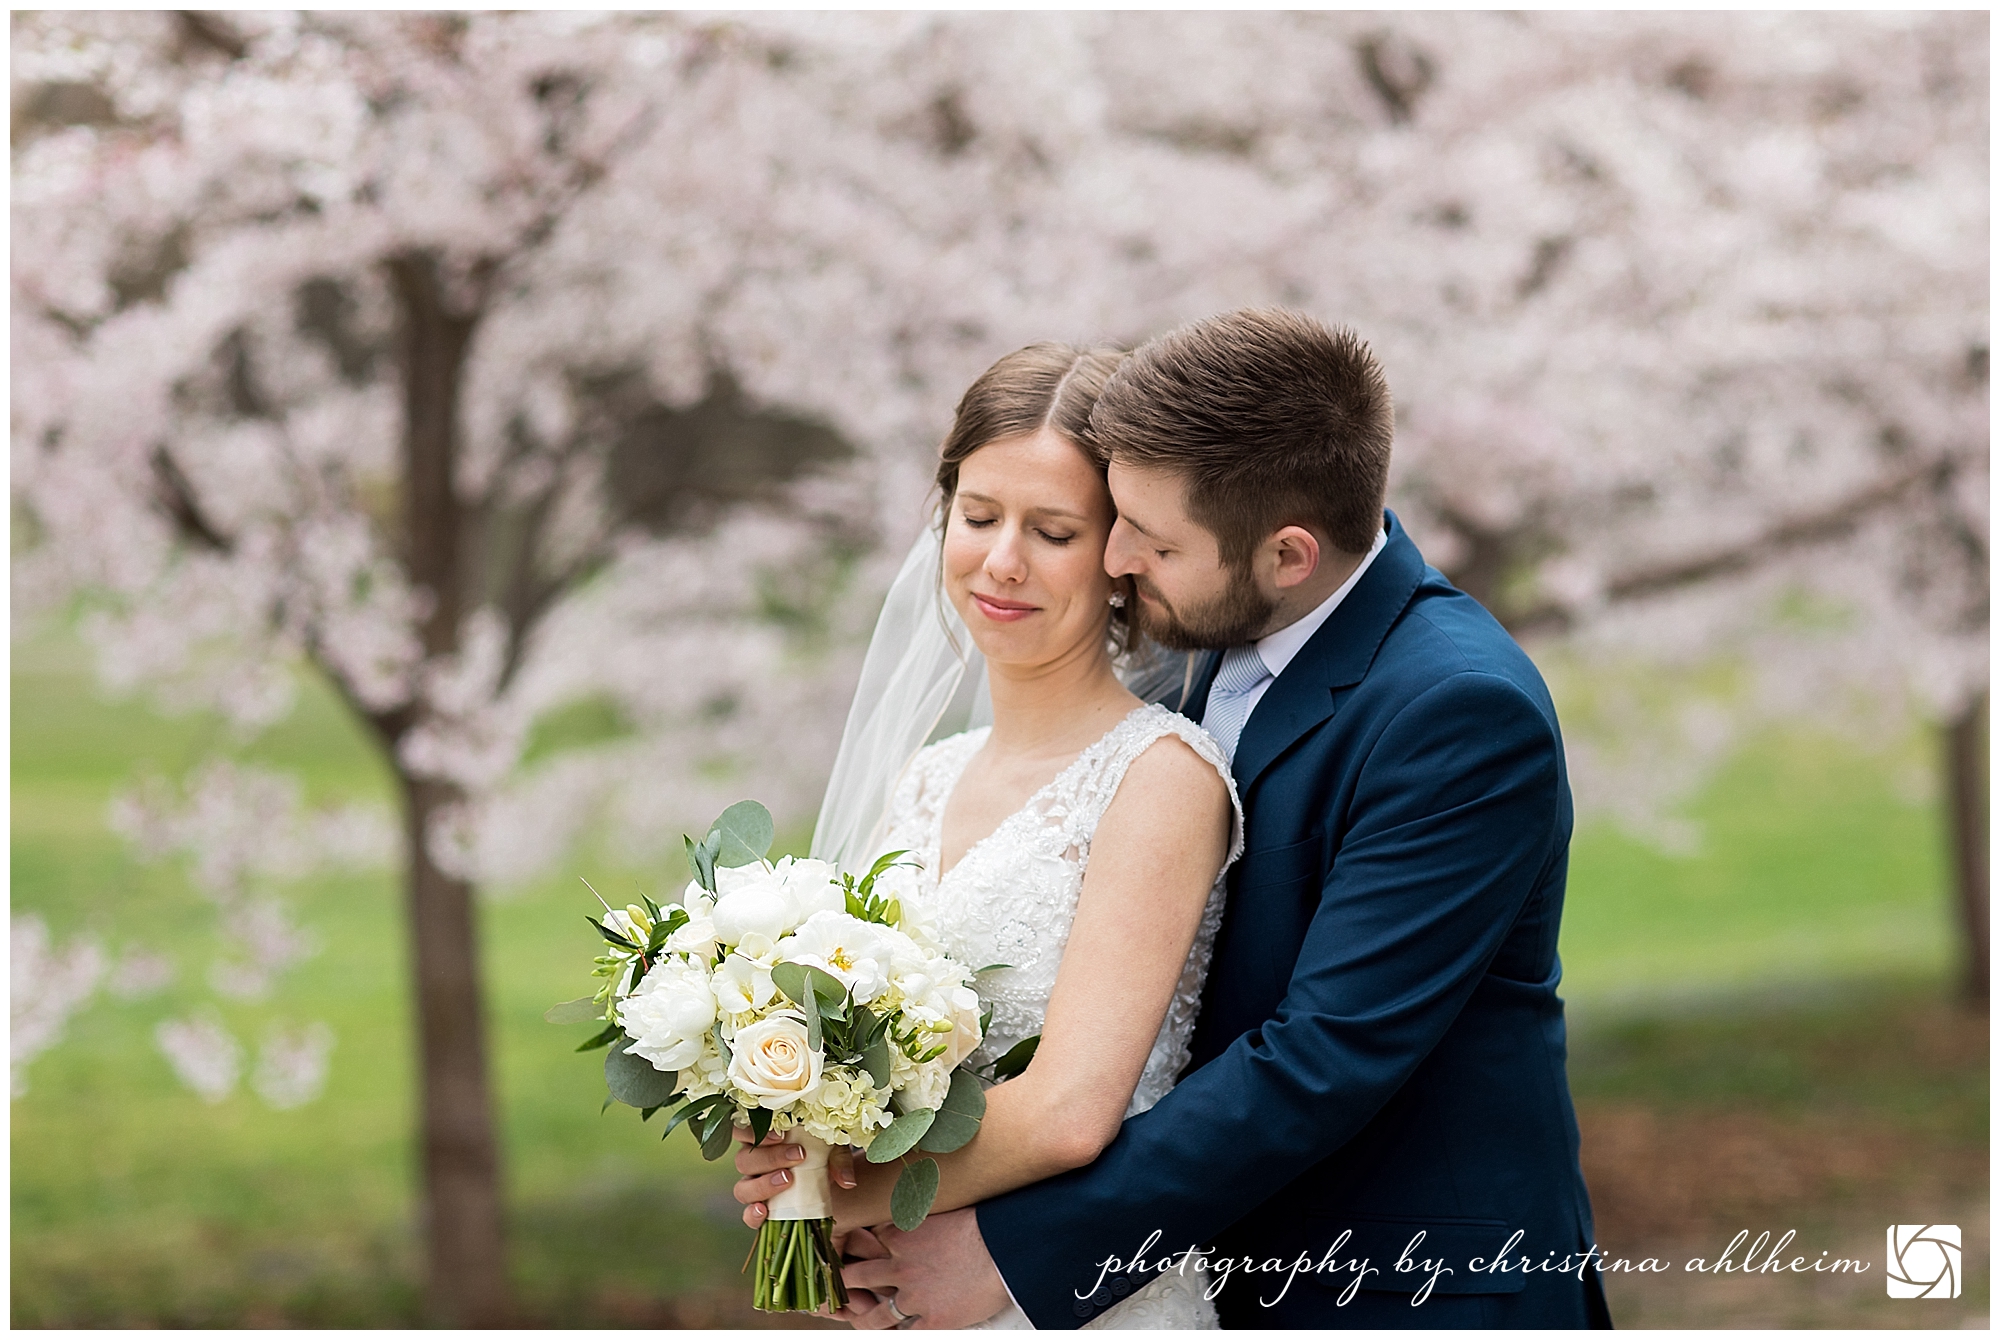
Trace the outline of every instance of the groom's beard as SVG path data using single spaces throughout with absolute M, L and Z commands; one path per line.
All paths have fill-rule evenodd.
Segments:
M 1212 601 L 1178 610 L 1166 602 L 1157 589 L 1140 576 L 1133 579 L 1142 594 L 1152 599 L 1135 601 L 1134 621 L 1142 634 L 1170 650 L 1187 651 L 1225 648 L 1251 642 L 1259 636 L 1277 607 L 1276 601 L 1260 592 L 1249 572 L 1231 566 L 1229 587 Z

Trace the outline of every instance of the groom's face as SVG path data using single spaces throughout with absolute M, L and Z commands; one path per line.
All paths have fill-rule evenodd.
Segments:
M 1188 514 L 1184 479 L 1175 473 L 1125 466 L 1114 459 L 1109 466 L 1108 484 L 1119 513 L 1106 545 L 1105 566 L 1111 577 L 1132 576 L 1139 600 L 1133 621 L 1144 634 L 1169 649 L 1188 650 L 1234 646 L 1260 637 L 1278 604 L 1273 593 L 1263 591 L 1251 573 L 1223 563 L 1217 537 Z

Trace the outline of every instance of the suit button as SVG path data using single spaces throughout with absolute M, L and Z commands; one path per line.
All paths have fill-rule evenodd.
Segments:
M 1096 1309 L 1094 1305 L 1090 1299 L 1079 1299 L 1073 1305 L 1073 1312 L 1077 1317 L 1087 1319 L 1093 1315 Z
M 1124 1275 L 1120 1275 L 1109 1281 L 1109 1288 L 1114 1295 L 1122 1297 L 1130 1292 L 1132 1285 L 1130 1278 Z

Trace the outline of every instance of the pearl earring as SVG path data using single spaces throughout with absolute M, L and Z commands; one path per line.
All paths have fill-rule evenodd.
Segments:
M 1114 591 L 1108 598 L 1108 602 L 1109 606 L 1115 609 L 1122 609 L 1126 604 L 1126 596 L 1121 592 Z

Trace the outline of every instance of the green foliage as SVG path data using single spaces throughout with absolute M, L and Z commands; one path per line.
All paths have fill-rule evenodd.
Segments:
M 900 926 L 902 913 L 899 901 L 874 897 L 872 891 L 879 878 L 890 869 L 900 867 L 920 868 L 916 862 L 906 862 L 899 859 L 909 854 L 904 848 L 884 854 L 877 859 L 866 874 L 857 882 L 851 874 L 843 873 L 841 877 L 845 892 L 845 910 L 857 919 L 893 927 Z
M 764 859 L 775 837 L 775 825 L 769 811 L 755 800 L 743 800 L 729 806 L 711 827 L 706 839 L 717 839 L 715 864 L 730 868 L 753 864 Z
M 923 1158 L 905 1166 L 892 1192 L 891 1207 L 893 1223 L 902 1231 L 911 1232 L 921 1225 L 935 1200 L 940 1180 L 939 1166 L 934 1159 Z
M 936 1118 L 937 1113 L 930 1109 L 919 1109 L 898 1115 L 889 1127 L 877 1133 L 866 1151 L 868 1161 L 879 1164 L 894 1160 L 916 1147 Z
M 921 1147 L 929 1152 L 948 1153 L 962 1147 L 978 1133 L 987 1105 L 983 1088 L 977 1077 L 968 1070 L 961 1068 L 953 1071 L 949 1091 L 937 1111 L 936 1118 L 920 1140 Z
M 1027 1069 L 1039 1046 L 1041 1035 L 1035 1034 L 1018 1042 L 992 1064 L 992 1074 L 997 1081 L 1014 1078 Z
M 650 1061 L 629 1051 L 630 1041 L 621 1039 L 610 1046 L 604 1062 L 606 1084 L 611 1096 L 618 1101 L 632 1107 L 647 1108 L 665 1105 L 675 1097 L 678 1083 L 677 1072 L 658 1070 Z
M 595 997 L 584 997 L 554 1005 L 544 1012 L 544 1019 L 551 1024 L 563 1025 L 602 1020 L 604 1016 L 604 1009 Z

